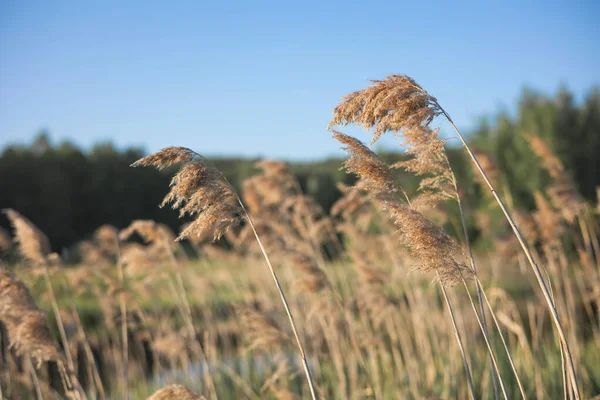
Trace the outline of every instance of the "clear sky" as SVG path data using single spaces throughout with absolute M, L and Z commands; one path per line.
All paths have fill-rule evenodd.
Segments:
M 479 117 L 492 114 L 504 107 L 513 108 L 524 84 L 551 94 L 564 82 L 580 98 L 595 84 L 600 84 L 600 1 L 539 1 L 410 2 L 258 1 L 207 2 L 203 1 L 16 1 L 0 0 L 0 145 L 29 142 L 41 129 L 48 129 L 55 143 L 66 138 L 86 148 L 97 142 L 111 140 L 119 146 L 137 145 L 152 151 L 171 145 L 184 145 L 207 155 L 238 155 L 296 159 L 313 159 L 337 153 L 338 146 L 325 129 L 339 97 L 368 85 L 368 80 L 382 78 L 391 73 L 407 73 L 438 98 L 462 129 L 472 128 Z M 369 135 L 350 130 L 367 142 Z

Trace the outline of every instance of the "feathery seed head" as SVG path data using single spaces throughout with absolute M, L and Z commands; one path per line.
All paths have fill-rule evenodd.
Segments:
M 546 244 L 553 245 L 558 245 L 560 238 L 564 232 L 564 227 L 561 221 L 561 217 L 552 207 L 543 194 L 538 191 L 535 191 L 534 196 L 537 210 L 532 215 L 537 225 L 541 238 Z
M 106 224 L 97 228 L 94 233 L 94 240 L 102 251 L 111 255 L 115 255 L 117 253 L 118 245 L 118 229 L 112 225 Z
M 291 261 L 301 274 L 295 284 L 300 291 L 305 291 L 309 293 L 317 293 L 324 289 L 331 287 L 331 284 L 326 274 L 318 265 L 313 258 L 308 256 L 307 254 L 295 253 L 289 257 Z
M 425 272 L 436 272 L 440 277 L 435 279 L 446 285 L 454 285 L 464 278 L 471 276 L 471 270 L 458 258 L 462 253 L 460 247 L 453 238 L 448 235 L 444 230 L 426 218 L 418 211 L 401 204 L 389 204 L 388 210 L 395 225 L 400 228 L 400 242 L 406 246 L 411 254 L 419 260 L 418 269 Z
M 175 384 L 173 385 L 169 385 L 164 388 L 160 389 L 146 400 L 205 400 L 204 396 L 197 395 L 182 385 Z
M 11 347 L 15 348 L 18 353 L 30 354 L 39 366 L 43 362 L 50 360 L 58 360 L 60 356 L 56 344 L 52 338 L 47 323 L 46 314 L 37 307 L 26 285 L 11 272 L 0 269 L 0 318 L 6 326 Z
M 45 313 L 39 310 L 27 310 L 23 315 L 19 323 L 13 333 L 16 337 L 11 340 L 11 345 L 20 353 L 28 354 L 36 361 L 38 366 L 43 362 L 51 360 L 58 360 L 60 357 L 57 347 L 51 335 L 47 322 L 47 318 Z
M 347 125 L 352 123 L 361 126 L 367 130 L 374 128 L 372 143 L 379 139 L 384 132 L 391 131 L 397 133 L 408 128 L 421 125 L 427 125 L 441 112 L 435 98 L 431 96 L 411 78 L 405 75 L 391 75 L 383 80 L 374 80 L 370 87 L 350 94 L 342 98 L 342 102 L 334 109 L 334 116 L 329 124 L 329 128 L 339 124 Z
M 284 348 L 288 346 L 292 343 L 289 336 L 270 315 L 255 309 L 248 306 L 238 306 L 234 309 L 241 320 L 241 324 L 245 329 L 251 341 L 248 350 L 258 349 L 279 348 Z
M 526 138 L 535 154 L 542 159 L 543 165 L 553 179 L 553 183 L 548 188 L 548 194 L 553 204 L 560 212 L 563 218 L 569 223 L 573 223 L 575 219 L 583 210 L 585 206 L 583 199 L 577 188 L 575 183 L 556 154 L 538 137 L 533 135 L 526 135 Z
M 492 157 L 488 152 L 478 149 L 472 149 L 473 153 L 489 179 L 493 186 L 497 188 L 501 173 Z M 483 179 L 480 174 L 474 174 L 474 177 L 482 188 L 487 188 L 487 183 Z M 487 189 L 485 192 L 488 193 Z
M 328 128 L 338 124 L 355 124 L 363 127 L 367 130 L 374 128 L 372 144 L 384 133 L 390 131 L 403 139 L 403 145 L 407 147 L 406 153 L 413 156 L 410 160 L 394 164 L 392 168 L 400 167 L 418 175 L 432 175 L 422 180 L 419 190 L 425 191 L 430 198 L 435 197 L 439 201 L 457 197 L 454 180 L 444 147 L 445 141 L 438 137 L 439 129 L 432 130 L 428 126 L 435 117 L 444 113 L 435 98 L 431 96 L 411 78 L 405 75 L 390 75 L 386 79 L 374 81 L 370 87 L 346 96 L 334 111 L 334 116 Z
M 5 209 L 4 211 L 11 223 L 15 231 L 15 240 L 18 244 L 21 255 L 28 260 L 36 264 L 44 264 L 48 262 L 48 257 L 51 252 L 50 244 L 46 235 L 36 227 L 33 223 L 16 211 L 12 209 Z
M 418 268 L 424 271 L 433 271 L 437 272 L 440 282 L 449 285 L 454 284 L 470 274 L 470 270 L 464 263 L 456 258 L 461 252 L 460 246 L 441 228 L 426 218 L 418 211 L 399 199 L 396 194 L 398 190 L 396 183 L 391 174 L 390 167 L 359 141 L 349 136 L 334 131 L 334 137 L 347 146 L 345 150 L 350 153 L 350 159 L 345 162 L 344 166 L 347 171 L 358 174 L 366 185 L 366 189 L 372 191 L 375 198 L 389 214 L 395 225 L 399 227 L 400 241 L 406 246 L 410 253 L 419 260 Z
M 157 230 L 157 224 L 152 220 L 135 220 L 126 228 L 121 230 L 118 236 L 120 240 L 126 240 L 136 233 L 147 243 L 151 243 L 157 241 L 161 241 L 162 239 Z
M 133 167 L 142 166 L 153 166 L 160 170 L 182 162 L 187 162 L 200 157 L 198 154 L 187 148 L 183 147 L 176 147 L 174 146 L 165 148 L 158 152 L 150 155 L 139 160 L 132 164 Z
M 93 242 L 88 240 L 85 240 L 78 243 L 78 252 L 82 262 L 89 265 L 104 265 L 111 264 L 113 261 L 100 247 Z
M 560 160 L 554 153 L 546 144 L 545 142 L 535 135 L 528 134 L 524 136 L 528 142 L 530 147 L 536 155 L 542 159 L 544 167 L 552 177 L 556 179 L 561 177 L 565 173 L 565 169 L 563 164 Z
M 433 129 L 423 126 L 419 125 L 407 128 L 404 132 L 404 140 L 403 145 L 408 147 L 406 153 L 415 157 L 398 165 L 417 175 L 421 175 L 429 173 L 438 174 L 444 173 L 449 169 L 444 147 L 446 142 L 439 138 L 439 129 Z
M 217 241 L 230 227 L 239 223 L 241 219 L 242 210 L 231 187 L 218 170 L 205 164 L 198 154 L 189 149 L 181 147 L 169 147 L 136 162 L 132 166 L 154 166 L 160 169 L 179 163 L 184 163 L 177 174 L 172 178 L 170 191 L 164 199 L 161 206 L 171 203 L 172 209 L 179 209 L 180 216 L 189 215 L 197 218 L 179 235 L 178 241 L 192 235 L 204 236 L 208 233 Z
M 398 192 L 398 186 L 392 175 L 390 168 L 366 146 L 357 139 L 334 130 L 334 138 L 344 145 L 343 149 L 349 153 L 350 158 L 344 162 L 344 167 L 347 172 L 355 174 L 361 178 L 364 185 L 364 189 L 379 194 L 387 193 L 388 194 Z
M 291 174 L 288 166 L 285 162 L 266 159 L 268 160 L 260 160 L 255 163 L 255 167 L 261 169 L 264 175 L 270 175 L 279 176 L 285 174 Z

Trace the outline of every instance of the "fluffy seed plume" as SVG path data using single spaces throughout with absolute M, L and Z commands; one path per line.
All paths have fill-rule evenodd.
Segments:
M 553 204 L 560 212 L 563 218 L 569 223 L 573 223 L 577 215 L 581 213 L 585 205 L 575 183 L 567 172 L 563 164 L 553 151 L 538 137 L 533 135 L 526 135 L 526 138 L 531 148 L 536 155 L 542 159 L 543 166 L 548 172 L 553 179 L 553 183 L 548 188 L 548 194 Z
M 564 166 L 560 160 L 548 146 L 538 137 L 534 135 L 526 135 L 525 137 L 529 144 L 531 149 L 537 156 L 541 158 L 543 162 L 543 166 L 554 179 L 560 179 L 563 174 L 565 174 L 565 170 Z
M 560 216 L 552 207 L 541 192 L 535 191 L 534 196 L 537 210 L 533 214 L 533 218 L 537 225 L 542 241 L 547 244 L 556 246 L 559 244 L 560 238 L 564 232 L 564 226 L 562 225 Z
M 152 166 L 162 169 L 179 163 L 183 164 L 178 173 L 172 178 L 170 191 L 162 202 L 161 207 L 170 203 L 173 209 L 179 209 L 180 217 L 188 215 L 196 218 L 179 236 L 178 241 L 192 235 L 202 236 L 208 233 L 212 235 L 214 241 L 219 239 L 230 227 L 239 223 L 241 219 L 241 208 L 231 187 L 224 179 L 221 173 L 216 169 L 205 164 L 200 156 L 191 150 L 183 147 L 169 147 L 137 161 L 131 166 Z
M 13 226 L 15 233 L 15 241 L 18 245 L 19 251 L 22 256 L 28 260 L 36 264 L 43 264 L 47 263 L 51 252 L 50 244 L 46 235 L 41 231 L 30 221 L 25 217 L 13 209 L 5 209 L 4 211 Z
M 291 261 L 299 272 L 300 276 L 295 283 L 296 286 L 299 291 L 304 291 L 310 293 L 316 293 L 326 288 L 330 288 L 331 284 L 328 279 L 326 274 L 318 265 L 313 258 L 312 258 L 306 254 L 299 252 L 290 256 Z
M 452 285 L 458 282 L 462 277 L 466 277 L 472 274 L 471 270 L 457 257 L 461 252 L 460 245 L 441 228 L 426 218 L 418 211 L 404 205 L 390 204 L 388 210 L 394 223 L 401 230 L 400 239 L 401 243 L 406 246 L 410 253 L 419 260 L 418 269 L 425 272 L 436 272 L 439 276 L 438 280 L 444 284 Z
M 328 127 L 340 124 L 356 124 L 368 130 L 373 129 L 372 144 L 386 132 L 390 131 L 404 140 L 402 144 L 407 148 L 406 153 L 414 157 L 409 160 L 395 164 L 391 168 L 402 168 L 419 176 L 430 175 L 423 178 L 420 187 L 422 194 L 421 202 L 432 205 L 439 201 L 457 197 L 456 192 L 453 188 L 453 178 L 444 147 L 445 141 L 438 137 L 439 130 L 427 127 L 435 117 L 443 113 L 435 98 L 429 94 L 411 78 L 405 75 L 390 75 L 386 79 L 373 81 L 373 85 L 365 89 L 353 93 L 343 98 L 341 103 L 334 110 L 334 116 Z
M 437 201 L 452 198 L 456 198 L 457 194 L 454 188 L 454 176 L 451 170 L 445 149 L 445 141 L 439 138 L 439 129 L 431 129 L 425 126 L 415 125 L 405 129 L 403 146 L 407 147 L 406 154 L 413 157 L 406 161 L 399 162 L 391 166 L 393 168 L 402 168 L 409 172 L 413 173 L 417 176 L 425 176 L 420 183 L 419 190 L 423 192 L 422 196 L 427 197 L 427 202 L 433 204 Z
M 248 306 L 237 306 L 236 313 L 240 318 L 241 323 L 251 342 L 247 350 L 278 348 L 285 348 L 291 345 L 291 340 L 288 334 L 284 332 L 277 322 L 268 314 L 257 310 Z
M 146 400 L 205 400 L 204 396 L 197 395 L 182 385 L 175 384 L 173 385 L 169 385 L 164 388 L 160 389 Z
M 380 195 L 385 193 L 389 194 L 397 192 L 399 189 L 397 184 L 388 165 L 373 153 L 370 149 L 357 139 L 337 131 L 333 130 L 334 138 L 344 145 L 343 149 L 349 154 L 350 158 L 344 161 L 344 168 L 348 173 L 352 173 L 362 178 L 363 189 L 373 192 Z
M 374 80 L 372 85 L 365 89 L 354 92 L 342 98 L 342 102 L 334 109 L 334 115 L 328 127 L 340 124 L 346 125 L 353 123 L 368 130 L 374 128 L 372 143 L 379 139 L 383 133 L 390 131 L 397 132 L 412 127 L 429 124 L 441 111 L 435 98 L 431 96 L 411 78 L 405 75 L 391 75 L 383 80 Z
M 94 233 L 94 240 L 102 251 L 109 254 L 114 255 L 118 252 L 118 229 L 112 225 L 104 224 L 97 228 Z
M 60 356 L 57 346 L 51 336 L 47 321 L 46 314 L 37 307 L 26 285 L 13 274 L 0 268 L 0 319 L 7 328 L 10 346 L 15 348 L 17 352 L 31 356 L 36 362 L 38 366 L 43 362 L 51 360 L 58 360 Z
M 461 252 L 460 246 L 442 229 L 426 218 L 418 211 L 399 199 L 397 195 L 398 187 L 391 174 L 390 168 L 367 147 L 356 139 L 338 132 L 334 132 L 334 137 L 345 145 L 344 149 L 350 153 L 350 159 L 343 163 L 346 171 L 358 175 L 367 189 L 389 214 L 393 222 L 399 229 L 400 241 L 419 262 L 418 269 L 425 271 L 433 271 L 437 273 L 437 278 L 441 283 L 451 285 L 457 283 L 464 277 L 470 275 L 469 268 L 456 258 Z
M 143 239 L 145 243 L 159 245 L 163 245 L 164 243 L 168 243 L 175 239 L 174 235 L 170 229 L 164 224 L 158 224 L 152 220 L 135 220 L 126 228 L 120 231 L 118 236 L 120 240 L 126 240 L 136 233 Z
M 493 186 L 497 188 L 499 184 L 501 173 L 498 167 L 491 154 L 483 150 L 479 149 L 473 149 L 473 153 L 482 167 Z M 474 174 L 474 178 L 482 188 L 487 189 L 487 184 L 479 174 Z M 485 189 L 483 193 L 488 193 Z

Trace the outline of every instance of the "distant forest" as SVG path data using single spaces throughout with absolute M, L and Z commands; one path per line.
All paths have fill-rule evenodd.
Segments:
M 136 219 L 151 219 L 165 223 L 177 231 L 182 223 L 174 211 L 157 207 L 167 192 L 172 171 L 159 172 L 150 168 L 131 168 L 130 164 L 146 154 L 141 148 L 119 150 L 109 143 L 97 145 L 87 152 L 68 142 L 53 144 L 48 134 L 42 133 L 28 146 L 8 146 L 0 153 L 0 208 L 14 208 L 30 219 L 48 235 L 54 250 L 59 252 L 87 237 L 100 225 L 108 223 L 121 228 Z M 551 180 L 524 140 L 525 133 L 540 136 L 557 153 L 587 199 L 596 202 L 596 189 L 600 184 L 600 88 L 592 88 L 581 102 L 576 102 L 572 93 L 567 88 L 561 88 L 556 95 L 549 97 L 528 89 L 523 91 L 515 117 L 503 112 L 481 121 L 468 136 L 473 146 L 487 153 L 497 166 L 505 186 L 509 187 L 514 203 L 525 210 L 533 208 L 532 192 L 544 189 Z M 353 178 L 340 171 L 342 159 L 328 159 L 323 161 L 290 164 L 305 192 L 313 196 L 327 211 L 340 195 L 336 182 L 352 183 Z M 462 190 L 466 195 L 467 212 L 471 215 L 479 208 L 488 206 L 481 200 L 481 189 L 472 179 L 470 166 L 461 149 L 450 147 L 449 156 Z M 224 158 L 209 158 L 208 162 L 221 170 L 235 187 L 240 188 L 242 181 L 255 173 L 254 159 Z M 408 193 L 415 193 L 417 182 L 411 175 L 398 171 L 398 178 Z M 388 162 L 400 160 L 403 154 L 391 152 L 380 155 Z M 0 216 L 0 226 L 8 227 L 7 218 Z

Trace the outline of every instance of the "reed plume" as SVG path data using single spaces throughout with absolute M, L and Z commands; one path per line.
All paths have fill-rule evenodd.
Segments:
M 575 219 L 584 209 L 585 205 L 582 197 L 577 188 L 575 183 L 556 154 L 550 148 L 549 146 L 538 137 L 533 135 L 526 135 L 525 137 L 534 153 L 541 158 L 543 166 L 553 179 L 553 183 L 547 189 L 549 197 L 554 205 L 560 212 L 566 222 L 573 223 Z
M 533 214 L 532 216 L 537 226 L 537 230 L 543 242 L 551 246 L 558 246 L 562 235 L 565 231 L 560 216 L 548 202 L 542 193 L 536 190 L 534 197 L 537 210 Z
M 270 315 L 248 306 L 237 306 L 235 309 L 245 333 L 251 341 L 247 349 L 251 350 L 259 349 L 264 351 L 266 349 L 285 349 L 289 347 L 292 342 L 289 335 L 282 329 L 274 318 Z
M 372 143 L 376 142 L 386 131 L 399 132 L 405 129 L 428 124 L 442 112 L 437 105 L 437 100 L 428 94 L 411 78 L 405 75 L 391 75 L 383 80 L 373 80 L 373 85 L 363 90 L 356 91 L 342 98 L 342 102 L 334 109 L 334 116 L 329 124 L 329 128 L 339 124 L 346 125 L 352 123 L 368 129 L 374 128 Z
M 168 226 L 156 222 L 151 220 L 135 220 L 128 227 L 120 231 L 118 236 L 120 240 L 126 240 L 135 234 L 139 235 L 148 246 L 143 250 L 148 253 L 147 258 L 156 260 L 175 259 L 174 253 L 177 245 L 175 235 Z
M 488 178 L 494 187 L 499 187 L 501 175 L 501 172 L 491 154 L 481 149 L 473 149 L 473 153 L 478 160 L 481 166 L 486 172 Z M 486 183 L 480 175 L 474 175 L 474 178 L 482 188 L 486 188 Z
M 44 362 L 61 360 L 60 353 L 51 335 L 47 322 L 46 314 L 39 309 L 33 299 L 27 286 L 11 272 L 0 269 L 0 318 L 7 328 L 10 344 L 20 353 L 27 354 L 34 359 L 38 367 Z
M 94 231 L 93 238 L 95 243 L 100 249 L 107 257 L 111 257 L 113 260 L 116 259 L 119 250 L 118 235 L 118 229 L 110 224 L 105 224 L 100 226 Z
M 74 365 L 69 346 L 69 342 L 66 333 L 50 277 L 49 264 L 61 258 L 55 253 L 51 253 L 51 249 L 49 241 L 46 235 L 41 231 L 29 220 L 13 209 L 5 209 L 4 211 L 9 219 L 15 231 L 15 239 L 18 244 L 20 254 L 36 267 L 41 267 L 48 294 L 49 294 L 54 314 L 58 327 L 68 367 L 68 373 L 74 377 Z M 32 328 L 41 328 L 41 324 L 38 319 L 32 318 L 28 320 Z M 70 382 L 69 382 L 67 391 L 71 391 Z M 75 384 L 79 387 L 79 383 L 75 380 Z M 81 387 L 76 388 L 81 392 Z M 24 329 L 24 333 L 29 332 Z
M 206 400 L 204 396 L 198 395 L 188 389 L 182 385 L 174 384 L 165 387 L 157 391 L 151 396 L 146 399 L 148 400 Z
M 344 147 L 351 157 L 343 163 L 347 172 L 358 175 L 363 183 L 363 187 L 371 192 L 375 198 L 390 215 L 391 219 L 398 226 L 400 240 L 407 248 L 412 255 L 419 260 L 418 268 L 426 272 L 431 270 L 437 274 L 437 279 L 446 285 L 454 285 L 470 274 L 469 268 L 456 256 L 462 253 L 459 245 L 445 232 L 439 227 L 427 219 L 418 211 L 402 200 L 397 195 L 401 190 L 396 182 L 388 165 L 379 158 L 365 145 L 353 137 L 334 131 L 334 136 Z
M 5 209 L 4 212 L 10 220 L 15 232 L 15 242 L 18 243 L 18 249 L 22 257 L 39 266 L 48 263 L 50 259 L 51 249 L 47 236 L 25 217 L 13 209 Z
M 180 218 L 187 215 L 196 218 L 176 239 L 181 240 L 191 235 L 202 236 L 207 232 L 211 233 L 214 240 L 219 239 L 228 229 L 241 221 L 242 210 L 236 201 L 236 197 L 231 187 L 218 170 L 204 163 L 199 155 L 189 149 L 181 147 L 169 147 L 135 162 L 132 166 L 154 166 L 159 169 L 166 168 L 179 163 L 183 163 L 178 173 L 172 178 L 170 191 L 161 203 L 161 207 L 171 203 L 173 209 L 179 209 Z

